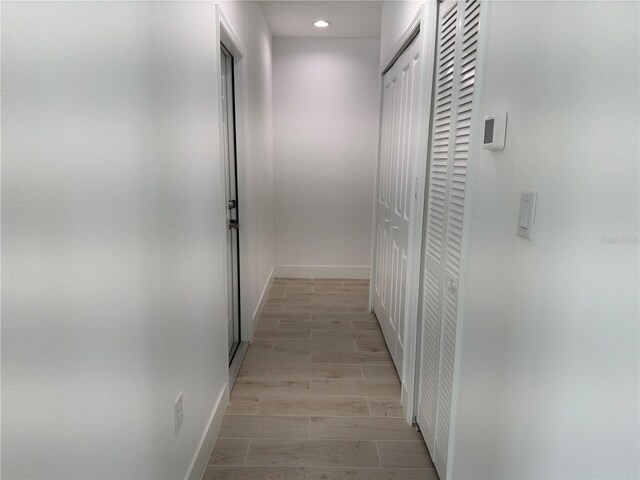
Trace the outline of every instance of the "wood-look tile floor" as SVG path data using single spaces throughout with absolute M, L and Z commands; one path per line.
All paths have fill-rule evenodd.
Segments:
M 231 402 L 204 476 L 205 480 L 438 480 L 437 475 L 420 434 L 405 421 L 400 401 L 400 384 L 376 318 L 367 312 L 368 280 L 328 280 L 276 279 L 269 294 L 269 299 L 232 391 Z

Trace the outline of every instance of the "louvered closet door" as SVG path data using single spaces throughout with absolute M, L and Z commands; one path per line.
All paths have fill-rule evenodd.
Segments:
M 412 194 L 413 167 L 416 155 L 418 100 L 420 84 L 419 77 L 419 42 L 415 38 L 386 74 L 384 78 L 380 166 L 379 171 L 376 258 L 376 272 L 374 310 L 381 324 L 385 339 L 399 374 L 402 374 L 404 343 L 404 315 L 408 244 Z
M 448 169 L 454 83 L 454 64 L 456 52 L 458 18 L 457 13 L 457 2 L 451 1 L 439 5 L 439 16 L 437 52 L 438 60 L 435 74 L 436 90 L 432 118 L 431 147 L 425 243 L 425 266 L 422 299 L 422 356 L 420 368 L 420 388 L 418 414 L 418 421 L 430 452 L 434 454 L 436 425 L 435 425 L 440 314 L 440 303 L 442 279 L 442 262 L 445 237 L 444 230 L 447 190 L 447 173 Z
M 428 201 L 424 253 L 425 257 L 422 299 L 422 355 L 420 363 L 420 380 L 418 421 L 441 478 L 446 478 L 455 349 L 458 291 L 463 219 L 472 106 L 475 75 L 480 6 L 479 0 L 463 1 L 448 1 L 440 3 L 439 12 L 435 100 L 432 116 L 431 146 Z

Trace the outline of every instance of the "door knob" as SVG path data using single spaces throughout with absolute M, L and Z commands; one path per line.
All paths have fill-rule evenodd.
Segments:
M 237 220 L 229 220 L 227 223 L 229 229 L 233 229 L 238 230 L 239 228 L 239 224 Z
M 397 225 L 393 225 L 392 227 L 394 231 L 398 230 L 398 226 Z

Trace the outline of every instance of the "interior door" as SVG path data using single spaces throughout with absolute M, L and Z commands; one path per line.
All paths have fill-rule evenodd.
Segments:
M 419 105 L 418 101 L 420 84 L 419 71 L 419 42 L 416 36 L 383 77 L 383 98 L 377 204 L 376 233 L 376 272 L 374 296 L 374 311 L 380 323 L 390 352 L 397 370 L 402 375 L 404 344 L 404 321 L 408 243 L 413 185 L 413 170 L 416 159 L 417 127 Z
M 228 296 L 228 345 L 229 361 L 231 362 L 240 341 L 240 317 L 239 238 L 238 196 L 235 139 L 235 114 L 234 95 L 233 58 L 229 51 L 221 43 L 221 72 L 222 92 L 224 160 L 226 177 L 226 214 L 227 228 Z
M 470 135 L 480 17 L 480 0 L 445 0 L 439 6 L 435 98 L 432 121 L 428 203 L 424 250 L 422 325 L 418 422 L 440 477 L 446 478 L 455 351 L 463 220 Z
M 390 270 L 388 261 L 390 248 L 391 226 L 391 203 L 390 199 L 391 177 L 391 157 L 396 104 L 395 100 L 397 79 L 391 75 L 385 75 L 383 79 L 383 97 L 381 129 L 381 137 L 379 161 L 377 195 L 376 236 L 376 263 L 374 287 L 374 310 L 386 338 L 387 332 L 390 282 L 389 277 Z

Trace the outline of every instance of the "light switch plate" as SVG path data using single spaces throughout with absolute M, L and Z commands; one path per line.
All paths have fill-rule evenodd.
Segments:
M 537 192 L 528 190 L 524 190 L 521 195 L 518 219 L 518 226 L 517 233 L 520 237 L 531 240 L 532 230 L 535 219 L 535 215 L 537 200 Z
M 182 425 L 184 418 L 182 393 L 180 392 L 178 396 L 174 402 L 174 420 L 175 432 L 177 433 Z

